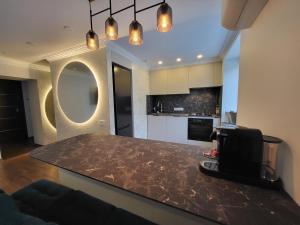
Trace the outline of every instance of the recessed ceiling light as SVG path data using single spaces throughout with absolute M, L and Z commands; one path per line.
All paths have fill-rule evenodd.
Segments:
M 177 62 L 181 62 L 183 60 L 181 58 L 177 58 L 176 60 Z
M 198 55 L 197 56 L 198 60 L 199 59 L 203 58 L 203 56 L 204 55 L 200 54 Z
M 163 61 L 158 61 L 158 64 L 161 65 L 163 64 Z

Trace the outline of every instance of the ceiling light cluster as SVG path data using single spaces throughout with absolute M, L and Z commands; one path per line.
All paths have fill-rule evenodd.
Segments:
M 100 11 L 93 14 L 91 4 L 94 0 L 88 0 L 90 8 L 90 25 L 91 29 L 86 35 L 86 42 L 88 48 L 94 50 L 99 48 L 99 40 L 98 35 L 94 32 L 93 27 L 93 17 L 102 13 L 109 11 L 111 16 L 106 20 L 105 25 L 105 30 L 106 38 L 110 40 L 118 40 L 118 25 L 117 21 L 113 17 L 113 15 L 117 14 L 126 10 L 133 7 L 134 9 L 134 19 L 129 27 L 129 43 L 132 45 L 139 46 L 143 44 L 143 28 L 141 24 L 136 20 L 136 15 L 139 13 L 157 6 L 159 6 L 157 13 L 157 31 L 162 32 L 169 32 L 173 26 L 172 17 L 172 8 L 164 1 L 139 10 L 136 9 L 136 0 L 134 0 L 133 4 L 126 7 L 115 12 L 112 12 L 111 1 L 113 0 L 109 0 L 109 8 Z
M 204 57 L 202 56 L 204 55 L 201 54 L 197 55 L 198 60 L 199 59 L 202 59 Z M 182 58 L 177 57 L 179 58 L 176 59 L 176 62 L 179 62 L 177 63 L 182 62 Z M 158 64 L 161 65 L 163 64 L 163 61 L 159 60 L 161 61 L 158 61 Z

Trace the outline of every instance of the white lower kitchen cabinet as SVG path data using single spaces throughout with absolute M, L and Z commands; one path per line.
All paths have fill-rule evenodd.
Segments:
M 148 115 L 148 139 L 155 140 L 177 143 L 195 145 L 210 149 L 212 146 L 212 142 L 196 141 L 192 140 L 188 140 L 188 117 L 170 116 L 158 116 Z M 220 125 L 220 118 L 213 118 L 214 121 L 212 126 L 216 127 Z M 189 117 L 192 118 L 197 118 L 195 117 Z
M 162 116 L 155 116 L 149 115 L 148 118 L 148 139 L 164 141 L 170 142 L 187 144 L 187 117 Z
M 148 118 L 148 139 L 155 140 L 165 141 L 166 133 L 166 116 L 155 116 L 149 115 Z
M 188 123 L 188 121 L 187 117 L 180 117 L 168 116 L 170 117 L 166 117 L 166 128 L 165 141 L 170 142 L 178 143 L 187 144 Z

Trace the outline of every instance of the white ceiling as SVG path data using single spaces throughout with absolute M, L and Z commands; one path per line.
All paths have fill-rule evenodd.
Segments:
M 200 61 L 195 57 L 199 54 L 205 55 L 201 61 L 208 61 L 219 57 L 226 41 L 227 35 L 232 33 L 222 27 L 221 22 L 221 0 L 199 0 L 195 1 L 191 0 L 186 1 L 178 0 L 169 1 L 169 2 L 173 9 L 174 23 L 173 29 L 168 33 L 160 33 L 155 30 L 155 25 L 153 25 L 153 29 L 144 33 L 144 43 L 141 47 L 131 46 L 128 42 L 128 38 L 124 37 L 115 42 L 116 43 L 147 63 L 149 67 L 153 69 L 156 68 L 195 63 Z M 183 60 L 179 63 L 175 62 L 177 58 L 181 58 Z M 163 65 L 158 65 L 158 61 L 163 61 Z
M 0 53 L 6 56 L 31 62 L 38 61 L 42 59 L 46 55 L 70 48 L 84 42 L 85 40 L 85 34 L 89 29 L 89 14 L 88 0 L 1 0 L 0 5 Z M 143 26 L 144 30 L 144 44 L 141 48 L 136 47 L 132 47 L 127 44 L 128 27 L 133 17 L 133 10 L 127 10 L 115 16 L 119 24 L 120 39 L 116 43 L 148 63 L 151 67 L 155 67 L 157 60 L 163 60 L 167 64 L 172 64 L 177 57 L 182 57 L 183 62 L 192 62 L 195 58 L 196 54 L 201 53 L 208 58 L 217 57 L 224 44 L 227 33 L 227 31 L 221 27 L 221 0 L 169 0 L 168 2 L 173 9 L 174 23 L 173 30 L 169 33 L 158 33 L 155 31 L 156 23 L 156 8 L 138 14 L 137 18 Z M 103 37 L 104 27 L 104 23 L 108 15 L 108 13 L 95 17 L 94 23 L 96 32 Z M 112 5 L 113 11 L 115 11 L 132 4 L 133 0 L 121 0 L 123 1 L 112 0 Z M 108 7 L 108 0 L 94 0 L 93 7 L 94 10 L 100 10 Z M 160 2 L 160 0 L 137 0 L 137 8 L 139 9 Z M 66 30 L 63 26 L 67 26 Z

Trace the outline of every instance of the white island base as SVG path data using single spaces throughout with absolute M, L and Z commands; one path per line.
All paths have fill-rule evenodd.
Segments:
M 115 206 L 126 210 L 134 214 L 138 215 L 155 223 L 161 225 L 214 225 L 219 224 L 191 214 L 179 209 L 174 208 L 170 206 L 149 199 L 132 193 L 116 187 L 104 183 L 79 174 L 62 169 L 59 169 L 59 178 L 61 184 L 76 190 L 80 190 Z

